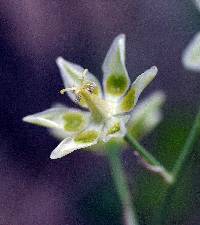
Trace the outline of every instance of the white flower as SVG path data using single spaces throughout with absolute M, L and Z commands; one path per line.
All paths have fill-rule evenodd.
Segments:
M 141 139 L 142 138 L 149 133 L 159 124 L 163 117 L 161 110 L 161 108 L 165 101 L 166 96 L 165 95 L 162 91 L 157 91 L 152 94 L 137 104 L 137 105 L 134 109 L 131 114 L 130 120 L 128 122 L 127 127 L 128 133 L 137 139 Z
M 193 0 L 194 3 L 198 9 L 199 11 L 200 9 L 200 0 Z
M 200 32 L 194 35 L 194 36 L 187 46 L 183 52 L 182 58 L 182 62 L 185 68 L 194 71 L 199 72 L 200 70 Z M 199 11 L 200 9 L 200 0 L 193 0 L 194 3 L 198 9 Z
M 70 153 L 75 150 L 88 147 L 94 145 L 100 141 L 107 142 L 112 138 L 122 138 L 127 132 L 126 124 L 129 119 L 133 120 L 140 117 L 133 109 L 134 108 L 143 89 L 153 80 L 157 73 L 157 68 L 154 66 L 149 69 L 139 76 L 136 79 L 130 87 L 130 81 L 125 64 L 125 35 L 121 34 L 115 38 L 107 54 L 102 67 L 103 73 L 103 91 L 98 80 L 93 75 L 77 65 L 67 61 L 60 57 L 57 60 L 57 64 L 60 70 L 65 87 L 62 93 L 66 91 L 71 99 L 87 110 L 82 110 L 70 108 L 61 105 L 57 105 L 40 113 L 35 114 L 24 117 L 23 120 L 27 122 L 43 126 L 50 128 L 52 133 L 65 139 L 52 151 L 50 158 L 55 159 L 60 158 Z M 158 115 L 158 120 L 160 119 L 160 115 Z M 132 129 L 130 126 L 128 129 Z
M 200 71 L 200 32 L 198 32 L 193 38 L 185 49 L 183 53 L 182 60 L 182 62 L 185 67 L 186 68 L 190 70 L 197 71 L 197 72 Z

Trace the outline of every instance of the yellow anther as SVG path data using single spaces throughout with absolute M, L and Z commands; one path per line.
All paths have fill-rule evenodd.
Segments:
M 84 69 L 84 71 L 82 73 L 82 77 L 80 78 L 81 80 L 81 85 L 79 86 L 75 86 L 68 88 L 63 89 L 59 92 L 62 94 L 64 94 L 66 92 L 72 91 L 76 95 L 77 99 L 78 102 L 81 97 L 79 94 L 82 90 L 86 90 L 90 93 L 92 94 L 96 86 L 96 84 L 95 83 L 90 81 L 86 79 L 86 76 L 88 72 L 88 69 Z

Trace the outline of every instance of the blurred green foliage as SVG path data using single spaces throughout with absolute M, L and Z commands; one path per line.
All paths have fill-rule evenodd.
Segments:
M 192 125 L 196 113 L 186 112 L 186 109 L 182 110 L 174 109 L 166 114 L 163 121 L 153 133 L 144 140 L 144 145 L 150 150 L 151 150 L 155 157 L 159 159 L 168 169 L 172 169 L 174 163 L 178 156 Z M 97 187 L 97 188 L 86 195 L 79 203 L 79 208 L 81 215 L 93 224 L 98 225 L 118 225 L 122 224 L 122 220 L 121 205 L 111 179 L 109 182 Z M 184 175 L 178 184 L 178 187 L 171 205 L 169 220 L 166 224 L 172 225 L 173 224 L 180 224 L 192 215 L 192 211 L 195 207 L 200 206 L 200 185 L 199 174 L 198 172 L 200 168 L 200 154 L 198 153 L 199 145 L 194 148 L 195 149 Z M 130 187 L 132 191 L 134 202 L 139 218 L 139 224 L 142 225 L 152 224 L 153 215 L 155 215 L 158 211 L 167 186 L 159 176 L 152 174 L 144 169 L 141 169 L 139 174 L 132 179 L 136 179 L 136 186 Z
M 162 123 L 157 129 L 151 136 L 152 141 L 152 145 L 153 153 L 168 169 L 172 169 L 173 165 L 179 154 L 184 144 L 193 122 L 196 113 L 186 112 L 186 109 L 182 110 L 174 109 L 167 115 Z M 163 198 L 165 191 L 167 187 L 163 182 L 158 176 L 150 176 L 149 172 L 143 171 L 137 176 L 137 193 L 135 197 L 136 206 L 138 210 L 138 213 L 143 223 L 140 224 L 151 224 L 152 218 L 159 210 L 160 204 Z M 188 164 L 188 167 L 178 184 L 178 187 L 171 205 L 169 220 L 166 224 L 182 224 L 181 222 L 190 216 L 193 204 L 195 200 L 195 194 L 193 190 L 193 184 L 196 178 L 198 177 L 194 177 L 192 167 L 195 169 L 197 168 L 195 164 L 199 162 L 190 161 Z M 194 155 L 198 155 L 197 151 L 194 151 Z M 195 146 L 195 150 L 199 148 L 198 146 Z
M 77 206 L 76 208 L 80 211 L 78 211 L 81 215 L 84 218 L 88 221 L 90 221 L 90 224 L 86 223 L 89 225 L 121 225 L 120 220 L 121 222 L 121 204 L 115 191 L 115 186 L 111 182 L 105 183 L 97 187 L 87 194 L 84 198 L 79 201 Z

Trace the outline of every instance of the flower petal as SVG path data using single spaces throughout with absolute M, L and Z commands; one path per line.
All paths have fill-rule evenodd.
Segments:
M 88 128 L 72 138 L 67 138 L 62 141 L 53 151 L 50 156 L 51 159 L 55 159 L 60 158 L 74 151 L 75 150 L 88 147 L 93 145 L 97 143 L 100 136 L 101 135 L 102 125 L 97 125 L 91 124 Z
M 200 0 L 193 0 L 194 3 L 200 12 Z
M 69 108 L 62 106 L 56 106 L 42 112 L 27 116 L 23 118 L 23 121 L 38 125 L 43 126 L 50 128 L 58 129 L 64 132 L 66 132 L 66 136 L 70 134 L 73 134 L 82 131 L 88 125 L 89 121 L 89 116 L 90 114 L 77 109 Z
M 53 128 L 51 128 L 48 130 L 51 135 L 57 139 L 61 141 L 62 140 L 68 137 L 74 136 L 72 135 L 74 134 L 68 135 L 70 134 L 65 131 L 60 129 Z
M 118 108 L 117 113 L 123 113 L 128 112 L 132 110 L 136 104 L 141 93 L 148 84 L 153 80 L 157 73 L 157 71 L 158 71 L 156 66 L 153 66 L 137 77 L 137 78 L 132 85 L 130 89 L 127 93 L 122 99 L 120 103 L 118 104 Z
M 109 120 L 108 120 L 104 128 L 102 135 L 102 139 L 104 142 L 108 142 L 111 138 L 119 138 L 123 137 L 126 133 L 126 129 L 125 125 L 130 117 L 129 115 L 124 115 L 122 116 L 113 117 Z
M 137 105 L 131 114 L 131 118 L 128 122 L 127 128 L 129 133 L 136 138 L 141 138 L 145 135 L 152 131 L 158 124 L 161 121 L 162 117 L 161 108 L 164 103 L 166 98 L 164 93 L 160 91 L 156 91 L 158 92 L 155 92 Z
M 183 53 L 182 60 L 182 62 L 185 68 L 195 71 L 200 71 L 200 32 L 198 32 L 193 38 L 185 49 Z
M 57 64 L 59 68 L 65 88 L 74 87 L 78 87 L 82 85 L 83 78 L 83 74 L 84 68 L 76 64 L 70 62 L 66 60 L 61 57 L 58 57 L 56 61 Z M 100 97 L 102 94 L 102 92 L 100 84 L 98 80 L 94 75 L 89 72 L 88 71 L 86 79 L 95 83 L 96 85 L 96 92 Z M 77 103 L 76 98 L 76 97 L 73 92 L 68 92 L 69 97 L 75 102 Z M 80 105 L 85 107 L 87 106 L 83 103 L 80 103 Z
M 129 77 L 126 69 L 125 62 L 125 36 L 126 35 L 122 34 L 116 37 L 113 42 L 105 58 L 102 68 L 104 75 L 103 81 L 105 96 L 108 99 L 115 101 L 120 97 L 124 95 L 128 88 L 130 83 Z

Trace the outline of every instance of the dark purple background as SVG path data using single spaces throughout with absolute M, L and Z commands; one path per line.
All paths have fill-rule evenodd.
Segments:
M 199 100 L 200 75 L 185 70 L 181 63 L 181 53 L 191 38 L 200 28 L 200 14 L 190 0 L 126 0 L 122 1 L 114 0 L 69 1 L 57 0 L 53 1 L 37 0 L 23 0 L 19 1 L 1 0 L 0 5 L 0 139 L 0 225 L 71 225 L 94 224 L 79 214 L 79 201 L 92 190 L 110 182 L 109 168 L 104 157 L 82 151 L 78 151 L 60 160 L 51 161 L 48 156 L 58 143 L 44 128 L 37 127 L 21 122 L 23 116 L 41 111 L 48 108 L 55 102 L 62 102 L 73 105 L 68 98 L 60 95 L 58 91 L 64 87 L 54 60 L 60 55 L 68 60 L 79 64 L 87 68 L 102 80 L 101 65 L 108 49 L 114 37 L 120 33 L 125 33 L 127 37 L 127 67 L 132 80 L 150 66 L 155 65 L 159 68 L 159 75 L 144 95 L 156 89 L 163 89 L 169 98 L 166 104 L 166 115 L 173 108 L 183 108 L 195 113 Z M 133 173 L 137 170 L 133 165 L 131 160 L 130 169 Z M 192 224 L 185 220 L 185 224 Z M 194 221 L 195 225 L 200 224 Z

